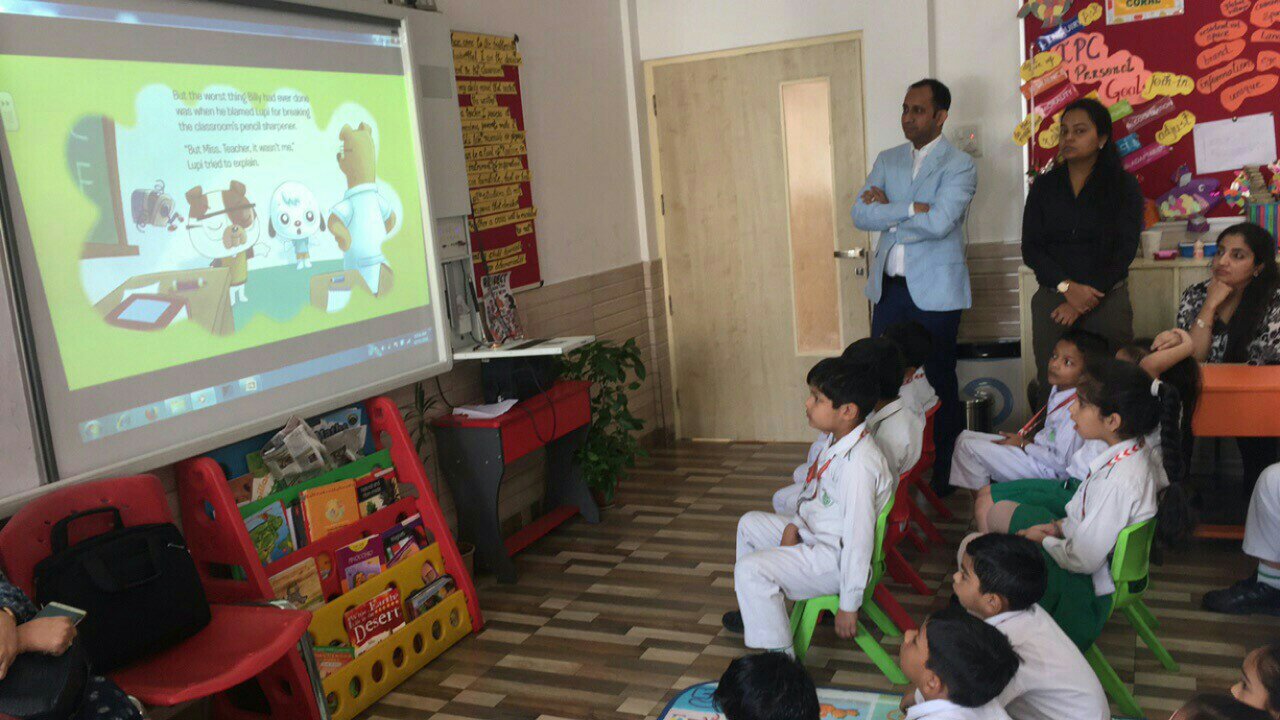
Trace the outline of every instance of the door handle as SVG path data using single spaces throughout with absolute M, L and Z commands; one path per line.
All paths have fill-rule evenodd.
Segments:
M 833 254 L 835 258 L 842 259 L 855 259 L 865 257 L 865 250 L 862 248 L 853 248 L 846 250 L 835 250 Z

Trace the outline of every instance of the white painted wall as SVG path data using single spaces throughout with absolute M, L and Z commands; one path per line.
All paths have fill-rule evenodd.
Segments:
M 909 83 L 932 74 L 953 88 L 954 101 L 948 129 L 963 125 L 979 125 L 985 153 L 979 164 L 979 190 L 969 221 L 970 241 L 1016 240 L 1020 236 L 1021 195 L 1021 161 L 1010 139 L 1021 112 L 1018 93 L 1019 44 L 1014 3 L 989 0 L 693 0 L 625 0 L 633 5 L 639 61 L 643 61 L 855 31 L 863 33 L 865 104 L 868 163 L 881 151 L 904 142 L 899 123 L 900 105 Z M 648 252 L 657 257 L 655 234 L 650 231 Z
M 624 49 L 623 5 L 602 0 L 442 0 L 437 4 L 455 30 L 519 36 L 519 48 L 524 60 L 521 75 L 533 198 L 539 212 L 536 223 L 542 276 L 548 285 L 640 262 L 643 244 L 637 229 L 637 196 L 633 168 L 634 113 L 627 89 L 629 66 Z

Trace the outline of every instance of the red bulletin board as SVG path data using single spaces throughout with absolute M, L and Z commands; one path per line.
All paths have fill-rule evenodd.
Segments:
M 513 289 L 541 284 L 535 226 L 536 209 L 532 198 L 519 73 L 520 61 L 515 38 L 454 31 L 452 41 L 472 209 L 469 225 L 477 292 L 481 293 L 483 276 L 510 272 L 510 285 Z
M 1135 133 L 1140 150 L 1158 157 L 1134 171 L 1147 198 L 1156 198 L 1174 186 L 1173 174 L 1183 163 L 1196 173 L 1194 132 L 1188 132 L 1164 151 L 1156 138 L 1169 121 L 1190 110 L 1197 124 L 1268 112 L 1280 113 L 1280 0 L 1197 0 L 1145 2 L 1149 5 L 1183 5 L 1183 13 L 1108 25 L 1107 3 L 1134 4 L 1137 0 L 1073 0 L 1033 0 L 1033 4 L 1055 9 L 1068 4 L 1061 28 L 1046 28 L 1034 11 L 1024 19 L 1027 57 L 1041 66 L 1032 75 L 1052 63 L 1052 58 L 1034 58 L 1042 50 L 1036 41 L 1047 33 L 1079 30 L 1049 50 L 1064 58 L 1060 66 L 1028 82 L 1028 64 L 1024 64 L 1024 96 L 1034 89 L 1034 101 L 1026 101 L 1028 115 L 1036 105 L 1049 112 L 1027 143 L 1032 168 L 1042 168 L 1058 151 L 1052 143 L 1053 114 L 1074 97 L 1096 92 L 1109 108 L 1118 97 L 1128 96 L 1134 113 L 1115 122 L 1115 140 L 1125 147 L 1124 138 Z M 1144 120 L 1166 96 L 1147 97 L 1152 76 L 1174 107 Z M 1226 187 L 1234 180 L 1234 171 L 1210 174 Z M 1223 203 L 1211 215 L 1235 214 L 1239 211 Z M 1162 138 L 1170 141 L 1180 133 L 1176 122 Z M 1054 73 L 1065 74 L 1067 78 L 1055 81 Z M 1247 87 L 1259 94 L 1250 97 Z

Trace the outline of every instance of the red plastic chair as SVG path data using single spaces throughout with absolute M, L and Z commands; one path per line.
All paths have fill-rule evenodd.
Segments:
M 934 443 L 934 422 L 936 414 L 941 406 L 939 402 L 926 412 L 926 422 L 921 460 L 913 470 L 913 483 L 941 518 L 949 520 L 954 517 L 953 513 L 923 478 L 924 471 L 932 467 L 936 456 L 936 447 Z M 930 527 L 936 532 L 931 522 L 920 523 L 917 518 L 913 518 L 931 538 Z M 923 513 L 918 511 L 918 518 L 924 518 Z
M 919 512 L 910 493 L 912 485 L 910 472 L 901 476 L 896 493 L 894 505 L 890 512 L 884 542 L 886 569 L 888 573 L 895 581 L 909 585 L 920 595 L 932 595 L 933 591 L 905 558 L 897 546 L 905 538 L 915 538 L 909 527 L 914 512 Z M 887 614 L 893 615 L 888 608 L 884 608 Z
M 322 718 L 316 699 L 316 684 L 300 651 L 310 620 L 309 612 L 263 606 L 211 605 L 212 619 L 208 626 L 186 641 L 112 673 L 111 678 L 126 692 L 149 706 L 173 706 L 212 696 L 215 719 L 284 718 L 292 720 L 318 720 Z M 160 481 L 150 474 L 74 485 L 36 498 L 21 509 L 0 532 L 0 558 L 11 581 L 34 598 L 34 566 L 50 554 L 50 530 L 55 523 L 73 513 L 110 505 L 119 509 L 125 526 L 174 522 Z M 270 710 L 264 713 L 237 708 L 224 692 L 256 678 Z M 73 544 L 111 529 L 107 515 L 90 516 L 70 526 L 69 541 Z

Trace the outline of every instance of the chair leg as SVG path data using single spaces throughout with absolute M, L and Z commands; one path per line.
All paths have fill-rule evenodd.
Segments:
M 898 637 L 902 634 L 888 614 L 878 604 L 875 598 L 864 601 L 859 614 L 870 619 L 875 626 L 887 637 Z
M 929 484 L 922 480 L 915 486 L 926 500 L 934 509 L 940 518 L 948 520 L 953 519 L 954 515 L 952 511 L 946 506 L 941 498 L 937 495 Z
M 919 553 L 926 554 L 930 551 L 930 547 L 928 539 L 921 537 L 909 528 L 905 534 L 906 536 Z
M 801 617 L 798 631 L 793 636 L 793 651 L 798 661 L 803 663 L 808 650 L 811 644 L 813 634 L 822 608 L 813 603 L 805 603 L 801 611 Z
M 906 560 L 896 548 L 890 548 L 885 553 L 886 567 L 895 581 L 910 585 L 919 595 L 934 595 L 933 591 L 918 573 Z
M 1119 708 L 1122 714 L 1129 717 L 1144 717 L 1142 710 L 1135 699 L 1095 643 L 1085 654 L 1086 659 L 1106 691 Z
M 1141 599 L 1137 599 L 1132 606 L 1143 618 L 1146 623 L 1153 631 L 1157 631 L 1161 629 L 1160 621 L 1154 616 L 1150 610 Z
M 860 623 L 854 640 L 867 656 L 888 679 L 895 685 L 904 685 L 909 682 L 897 663 Z
M 911 520 L 923 531 L 930 541 L 939 544 L 945 544 L 945 539 L 937 527 L 924 514 L 919 507 L 913 504 L 911 512 Z
M 1136 606 L 1142 606 L 1140 600 L 1123 608 L 1123 612 L 1130 622 L 1135 628 L 1139 636 L 1165 669 L 1172 672 L 1179 672 L 1179 667 L 1170 654 L 1161 642 Z
M 917 625 L 888 589 L 882 584 L 878 584 L 873 593 L 874 605 L 891 619 L 896 629 L 904 632 L 910 629 L 917 629 Z M 890 633 L 886 631 L 886 635 L 897 636 L 901 633 Z

